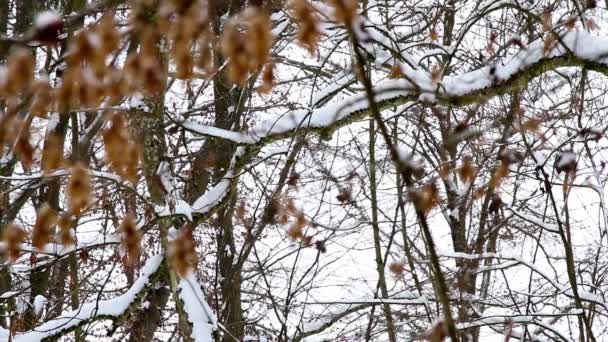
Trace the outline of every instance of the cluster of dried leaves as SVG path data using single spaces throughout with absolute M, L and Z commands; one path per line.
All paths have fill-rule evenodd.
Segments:
M 270 49 L 274 41 L 271 31 L 272 27 L 270 19 L 267 13 L 257 7 L 249 7 L 236 16 L 230 19 L 224 28 L 221 45 L 223 55 L 227 57 L 229 61 L 228 70 L 228 79 L 233 83 L 241 85 L 245 84 L 250 74 L 256 72 L 268 61 Z
M 305 214 L 301 209 L 297 208 L 292 198 L 285 195 L 272 199 L 265 210 L 262 220 L 262 224 L 275 224 L 286 225 L 290 224 L 287 230 L 287 234 L 292 241 L 297 241 L 304 247 L 313 247 L 323 254 L 327 251 L 324 240 L 315 240 L 314 235 L 308 234 L 308 228 L 310 223 Z
M 291 6 L 291 13 L 298 27 L 297 39 L 300 44 L 307 49 L 312 54 L 316 53 L 321 34 L 319 26 L 319 19 L 315 8 L 306 0 L 293 0 Z
M 176 76 L 179 79 L 189 79 L 193 77 L 195 65 L 210 76 L 214 71 L 213 57 L 211 43 L 211 34 L 209 28 L 209 21 L 207 13 L 207 9 L 201 1 L 173 1 L 164 3 L 160 11 L 161 16 L 160 28 L 163 33 L 167 34 L 171 43 L 171 54 L 175 64 Z
M 198 261 L 198 255 L 196 251 L 196 243 L 194 237 L 194 232 L 193 227 L 189 226 L 181 228 L 178 236 L 171 243 L 169 252 L 173 269 L 174 269 L 179 276 L 184 277 L 188 274 L 189 271 L 195 268 Z
M 66 246 L 70 246 L 75 244 L 74 232 L 72 228 L 73 222 L 71 217 L 67 212 L 60 215 L 46 203 L 43 203 L 37 211 L 37 217 L 33 227 L 31 240 L 34 247 L 40 251 L 44 251 L 45 246 L 49 243 L 53 241 L 53 236 L 56 232 L 56 226 L 59 226 L 59 231 L 55 237 L 54 240 Z M 15 261 L 21 254 L 21 245 L 27 237 L 27 232 L 16 224 L 8 224 L 3 230 L 4 253 L 5 257 L 11 261 Z
M 7 259 L 15 261 L 20 255 L 21 253 L 21 245 L 27 236 L 26 232 L 22 228 L 15 224 L 7 224 L 3 229 L 3 241 L 5 245 L 4 248 L 4 254 Z
M 134 214 L 128 214 L 124 217 L 119 229 L 121 236 L 121 244 L 125 252 L 125 264 L 130 265 L 134 265 L 139 261 L 140 251 L 141 235 L 141 231 L 137 227 L 137 225 Z
M 139 145 L 134 142 L 130 137 L 128 127 L 123 113 L 114 113 L 111 119 L 111 126 L 103 132 L 103 138 L 105 149 L 105 159 L 110 165 L 113 171 L 125 179 L 135 184 L 138 182 L 138 167 L 141 153 Z
M 85 167 L 83 163 L 77 163 L 71 170 L 71 176 L 66 187 L 66 194 L 68 201 L 68 206 L 69 212 L 77 216 L 81 215 L 88 206 L 90 202 L 92 186 L 91 184 L 89 170 Z
M 4 99 L 7 110 L 0 123 L 0 144 L 12 148 L 26 171 L 34 165 L 36 148 L 30 143 L 32 116 L 23 115 L 23 104 L 27 106 L 32 115 L 46 120 L 51 112 L 66 116 L 70 111 L 119 104 L 127 97 L 141 93 L 146 97 L 165 91 L 169 64 L 160 51 L 162 45 L 167 44 L 175 69 L 175 78 L 187 80 L 193 78 L 195 68 L 202 70 L 204 75 L 211 76 L 216 72 L 215 56 L 219 51 L 228 63 L 227 78 L 233 84 L 244 85 L 252 75 L 261 74 L 260 94 L 271 91 L 274 83 L 274 67 L 269 54 L 274 40 L 270 17 L 261 7 L 250 6 L 227 22 L 218 40 L 212 32 L 205 1 L 175 1 L 164 2 L 154 18 L 149 15 L 151 3 L 147 1 L 131 1 L 132 10 L 129 19 L 130 31 L 120 32 L 112 14 L 103 15 L 100 19 L 75 33 L 67 43 L 66 65 L 53 75 L 40 74 L 36 79 L 36 61 L 31 51 L 24 48 L 12 50 L 0 75 L 0 98 Z M 71 172 L 65 189 L 66 209 L 60 214 L 46 204 L 39 207 L 37 219 L 32 231 L 32 244 L 41 251 L 53 238 L 53 234 L 57 233 L 55 240 L 67 245 L 75 244 L 74 219 L 91 209 L 91 200 L 94 190 L 87 164 L 64 159 L 64 139 L 50 130 L 44 140 L 40 161 L 41 172 L 47 175 L 65 167 Z M 105 159 L 112 171 L 134 184 L 138 182 L 138 171 L 141 151 L 130 135 L 127 116 L 122 113 L 112 113 L 107 116 L 109 123 L 102 134 L 105 151 Z M 299 43 L 313 54 L 316 50 L 321 35 L 317 10 L 308 0 L 294 0 L 290 7 L 298 28 L 297 38 Z M 61 42 L 66 25 L 62 18 L 54 14 L 47 14 L 28 39 L 53 48 Z M 191 227 L 175 240 L 172 255 L 177 272 L 183 276 L 187 267 L 191 267 L 196 259 Z M 135 263 L 139 257 L 141 237 L 131 214 L 125 216 L 119 228 L 128 265 Z M 302 240 L 306 246 L 313 244 L 312 237 L 304 236 L 303 230 L 308 223 L 303 213 L 289 205 L 281 214 L 281 221 L 287 221 L 289 214 L 296 219 L 288 233 L 292 238 Z M 19 245 L 27 239 L 26 231 L 15 225 L 9 225 L 5 230 L 6 255 L 13 261 L 19 256 Z M 114 55 L 122 49 L 121 42 L 127 34 L 138 35 L 139 48 L 129 53 L 121 67 Z M 336 19 L 343 21 L 355 16 L 357 7 L 356 1 L 336 1 Z M 324 252 L 323 242 L 317 242 L 317 247 Z
M 426 184 L 419 188 L 408 191 L 410 202 L 411 200 L 417 211 L 423 214 L 423 215 L 427 215 L 432 209 L 440 203 L 439 190 L 435 183 L 431 181 L 431 183 Z

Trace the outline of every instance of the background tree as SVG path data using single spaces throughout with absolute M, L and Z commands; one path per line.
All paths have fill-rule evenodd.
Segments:
M 4 256 L 0 271 L 0 338 L 15 341 L 63 340 L 198 341 L 410 341 L 602 341 L 606 336 L 607 237 L 605 105 L 608 41 L 602 21 L 607 5 L 592 1 L 523 1 L 259 0 L 105 0 L 7 1 L 0 4 L 0 226 Z

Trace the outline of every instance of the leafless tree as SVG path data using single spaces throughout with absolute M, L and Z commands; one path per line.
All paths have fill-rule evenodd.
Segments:
M 608 2 L 542 0 L 327 0 L 5 0 L 0 3 L 0 224 L 3 257 L 0 269 L 0 339 L 10 341 L 344 341 L 602 341 L 607 338 L 608 234 L 605 97 L 608 68 L 608 30 L 603 24 Z

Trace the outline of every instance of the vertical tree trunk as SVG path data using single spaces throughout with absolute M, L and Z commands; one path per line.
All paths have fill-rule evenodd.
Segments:
M 376 266 L 379 279 L 378 282 L 382 298 L 388 298 L 388 292 L 386 282 L 384 267 L 384 262 L 380 242 L 381 244 L 381 237 L 378 219 L 378 211 L 376 170 L 375 149 L 375 125 L 373 119 L 370 120 L 369 128 L 370 144 L 369 142 L 370 184 L 372 215 L 372 224 L 374 240 L 374 246 L 376 261 Z M 390 342 L 396 342 L 396 332 L 392 314 L 390 304 L 383 304 L 383 309 L 386 321 L 388 337 Z
M 41 1 L 35 0 L 16 0 L 14 3 L 16 15 L 16 20 L 14 28 L 17 34 L 22 34 L 26 32 L 31 26 L 35 14 L 38 10 Z
M 4 213 L 8 206 L 10 200 L 9 195 L 6 191 L 10 188 L 10 181 L 4 181 L 0 183 L 0 235 L 2 234 L 4 226 L 7 222 L 4 221 Z M 9 4 L 9 0 L 0 1 L 0 35 L 8 35 Z M 0 326 L 6 329 L 9 327 L 8 321 L 6 318 L 8 313 L 14 310 L 14 300 L 10 299 L 0 300 Z M 0 271 L 0 293 L 4 293 L 11 290 L 11 276 L 9 268 L 3 267 Z M 0 165 L 0 176 L 9 176 L 13 173 L 14 165 L 14 161 L 10 161 Z M 0 64 L 5 63 L 8 53 L 9 44 L 0 42 Z M 0 110 L 4 113 L 4 101 L 0 101 Z M 0 155 L 4 147 L 0 146 Z
M 217 213 L 218 230 L 217 237 L 218 248 L 217 253 L 219 272 L 222 280 L 220 285 L 222 298 L 224 303 L 220 318 L 229 333 L 224 335 L 223 342 L 233 342 L 235 338 L 241 341 L 244 336 L 245 323 L 243 319 L 243 313 L 241 295 L 241 268 L 236 266 L 233 259 L 236 254 L 236 250 L 232 219 L 236 201 L 233 197 L 226 207 Z M 188 192 L 188 198 L 192 201 L 206 191 L 211 182 L 217 182 L 224 176 L 236 147 L 233 143 L 224 139 L 209 138 L 195 157 L 192 174 L 191 187 Z M 248 98 L 249 90 L 230 86 L 227 82 L 224 73 L 220 73 L 213 81 L 214 94 L 215 126 L 221 128 L 230 130 L 239 129 L 244 99 Z M 244 1 L 238 0 L 227 2 L 212 0 L 209 4 L 209 11 L 213 32 L 218 38 L 221 33 L 221 17 L 226 14 L 235 15 L 244 5 Z M 222 56 L 216 55 L 215 65 L 222 65 L 224 60 Z M 212 172 L 208 171 L 208 166 L 212 166 Z
M 16 17 L 15 28 L 16 34 L 23 34 L 31 27 L 35 13 L 42 7 L 39 1 L 15 1 L 15 7 Z M 34 267 L 30 273 L 30 303 L 33 303 L 36 296 L 42 295 L 48 298 L 49 282 L 51 274 L 49 266 L 36 267 L 34 263 Z M 59 211 L 59 200 L 60 186 L 58 178 L 50 181 L 44 186 L 39 194 L 39 203 L 48 203 L 50 207 L 56 211 Z M 32 329 L 36 324 L 38 319 L 32 305 L 25 312 L 23 316 L 24 329 Z M 60 120 L 58 124 L 50 134 L 55 134 L 61 137 L 65 136 L 67 125 L 67 120 Z
M 143 151 L 143 168 L 145 180 L 150 197 L 154 205 L 165 205 L 165 190 L 155 176 L 162 162 L 170 162 L 166 158 L 167 149 L 164 126 L 165 92 L 164 89 L 155 94 L 150 94 L 144 99 L 146 110 L 132 108 L 130 114 L 130 121 L 135 132 L 135 136 Z M 148 292 L 144 300 L 150 304 L 147 308 L 136 313 L 134 322 L 131 328 L 130 341 L 152 341 L 156 330 L 161 322 L 162 312 L 167 303 L 170 293 L 174 298 L 178 314 L 180 335 L 183 341 L 191 341 L 191 328 L 183 309 L 183 304 L 179 298 L 177 290 L 177 276 L 169 266 L 169 256 L 168 229 L 175 223 L 170 219 L 162 219 L 158 224 L 162 249 L 165 255 L 159 274 L 158 283 L 154 290 Z M 166 87 L 166 77 L 168 70 L 167 42 L 164 37 L 159 37 L 155 45 L 156 56 L 163 79 L 162 84 Z M 155 1 L 144 8 L 147 15 L 148 25 L 155 25 L 155 18 L 159 1 Z M 167 291 L 168 286 L 171 291 Z
M 73 289 L 78 286 L 77 281 L 77 276 L 70 272 L 70 263 L 75 263 L 75 253 L 72 253 L 68 259 L 60 260 L 53 268 L 51 277 L 53 286 L 49 289 L 51 300 L 55 303 L 54 308 L 49 314 L 50 317 L 55 317 L 61 314 L 64 308 L 66 297 L 66 284 L 70 289 L 70 303 L 72 309 L 78 308 L 78 301 Z M 65 144 L 65 139 L 70 121 L 70 112 L 59 113 L 59 123 L 56 128 L 47 132 L 47 139 L 52 136 L 59 138 L 59 146 L 63 152 Z M 48 182 L 49 189 L 53 192 L 51 201 L 53 204 L 49 203 L 54 210 L 60 212 L 59 197 L 61 184 L 59 179 L 53 179 Z M 65 14 L 78 11 L 85 7 L 82 0 L 65 0 L 62 3 Z M 72 38 L 74 30 L 83 26 L 84 21 L 82 20 L 74 24 L 68 34 L 68 38 Z M 81 341 L 80 329 L 77 329 L 75 336 L 77 341 Z M 67 45 L 62 43 L 61 51 L 67 51 Z

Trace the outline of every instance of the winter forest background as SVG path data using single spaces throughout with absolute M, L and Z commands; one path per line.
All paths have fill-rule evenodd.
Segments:
M 549 341 L 608 342 L 608 264 L 607 149 L 608 1 L 557 0 L 0 0 L 0 341 L 28 341 L 427 341 L 478 342 Z

